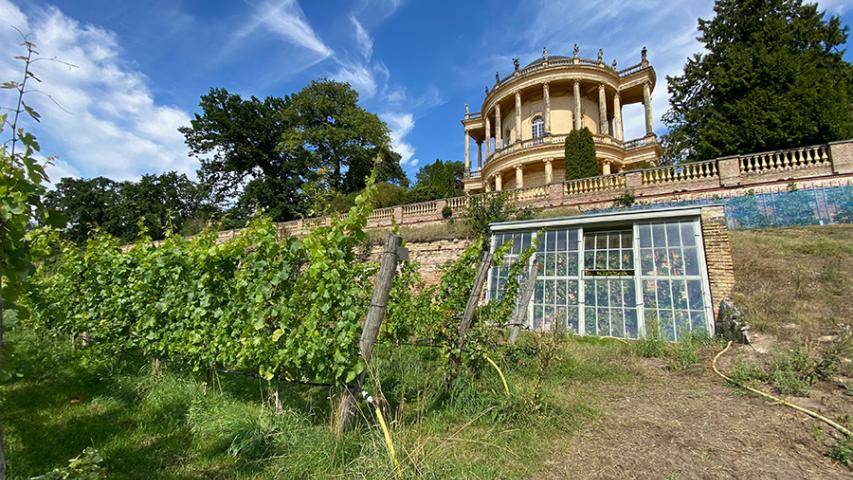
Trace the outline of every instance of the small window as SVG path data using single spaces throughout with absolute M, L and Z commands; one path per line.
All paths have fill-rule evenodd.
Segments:
M 544 137 L 545 133 L 544 128 L 544 120 L 542 116 L 535 116 L 532 122 L 532 138 L 535 140 L 540 140 Z

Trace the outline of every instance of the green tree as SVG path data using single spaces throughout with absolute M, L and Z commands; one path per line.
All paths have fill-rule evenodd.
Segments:
M 663 140 L 666 158 L 671 161 L 708 159 L 719 156 L 825 142 L 853 137 L 853 117 L 852 94 L 853 66 L 843 59 L 848 30 L 836 15 L 825 19 L 815 4 L 803 4 L 802 0 L 717 0 L 714 7 L 715 15 L 711 20 L 699 19 L 700 40 L 706 52 L 688 59 L 682 76 L 667 77 L 671 108 L 663 118 L 670 130 Z
M 567 136 L 565 142 L 565 176 L 566 180 L 592 177 L 598 175 L 598 165 L 596 159 L 595 144 L 592 134 L 588 128 L 584 127 L 582 130 L 574 129 Z
M 76 243 L 82 243 L 89 237 L 92 229 L 96 227 L 125 241 L 133 240 L 138 234 L 138 222 L 141 217 L 149 235 L 156 240 L 164 238 L 167 229 L 171 227 L 176 232 L 186 233 L 188 224 L 192 221 L 203 223 L 219 216 L 219 210 L 209 201 L 205 188 L 194 183 L 183 174 L 169 172 L 161 174 L 147 174 L 135 182 L 116 182 L 104 177 L 89 179 L 64 178 L 56 184 L 56 188 L 45 195 L 45 204 L 64 215 L 68 220 L 63 232 L 66 238 Z M 198 225 L 190 228 L 193 233 L 198 230 Z
M 435 199 L 456 197 L 464 194 L 463 183 L 464 164 L 459 161 L 444 161 L 437 159 L 432 163 L 424 166 L 417 172 L 415 185 L 408 195 L 408 200 L 412 202 L 426 201 Z
M 292 96 L 283 114 L 287 127 L 283 132 L 278 150 L 298 158 L 305 158 L 308 165 L 319 169 L 329 188 L 336 191 L 349 193 L 361 191 L 365 186 L 365 179 L 373 169 L 375 158 L 380 157 L 377 180 L 404 182 L 406 177 L 399 164 L 400 157 L 389 150 L 390 136 L 387 126 L 374 114 L 366 111 L 358 105 L 358 94 L 349 84 L 328 80 L 314 81 Z
M 210 187 L 215 200 L 222 202 L 227 198 L 239 195 L 238 207 L 247 212 L 257 206 L 264 208 L 277 220 L 296 219 L 307 207 L 307 200 L 301 188 L 312 172 L 303 151 L 283 150 L 278 148 L 284 132 L 293 126 L 285 113 L 292 101 L 288 98 L 267 97 L 264 101 L 254 97 L 246 100 L 223 89 L 212 89 L 200 100 L 201 114 L 196 114 L 189 126 L 178 129 L 183 133 L 191 154 L 200 158 L 199 178 L 203 184 Z

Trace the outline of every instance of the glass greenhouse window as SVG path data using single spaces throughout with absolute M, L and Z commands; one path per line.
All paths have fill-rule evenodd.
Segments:
M 700 266 L 700 252 L 698 244 L 698 225 L 696 221 L 670 221 L 666 222 L 645 223 L 638 225 L 640 243 L 639 248 L 643 302 L 646 324 L 652 319 L 657 320 L 664 338 L 673 341 L 691 332 L 707 333 L 709 321 L 707 317 L 706 293 L 704 287 L 703 272 Z
M 579 321 L 579 256 L 578 248 L 579 230 L 575 229 L 546 231 L 540 240 L 536 256 L 538 272 L 534 294 L 532 301 L 531 328 L 535 330 L 550 330 L 557 322 L 569 330 L 578 333 Z
M 656 322 L 665 340 L 676 341 L 689 332 L 709 333 L 712 320 L 699 221 L 695 218 L 631 223 L 627 225 L 603 230 L 569 227 L 540 232 L 541 237 L 535 259 L 538 274 L 533 297 L 528 308 L 528 325 L 532 330 L 547 331 L 559 324 L 578 334 L 627 338 L 638 338 L 646 332 L 651 322 Z M 493 234 L 493 249 L 507 241 L 513 241 L 512 251 L 503 266 L 491 268 L 488 298 L 501 298 L 509 266 L 530 243 L 535 234 L 531 232 L 507 232 Z
M 518 258 L 521 253 L 531 245 L 533 232 L 517 232 L 515 233 L 509 233 L 493 235 L 493 240 L 492 249 L 494 251 L 507 242 L 512 242 L 512 246 L 509 252 L 505 256 L 500 266 L 490 268 L 488 298 L 493 299 L 497 299 L 501 298 L 503 293 L 510 267 Z

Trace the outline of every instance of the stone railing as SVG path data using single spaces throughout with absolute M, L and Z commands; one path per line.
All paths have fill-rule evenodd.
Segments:
M 625 187 L 626 181 L 624 173 L 611 175 L 594 177 L 566 181 L 564 185 L 564 191 L 566 195 L 571 195 L 585 193 L 598 192 L 610 190 L 621 189 Z
M 628 76 L 638 72 L 650 66 L 648 64 L 640 63 L 635 65 L 634 65 L 618 71 L 618 76 L 623 77 Z
M 710 198 L 790 188 L 790 184 L 819 185 L 853 184 L 853 139 L 829 144 L 753 154 L 724 157 L 706 161 L 664 166 L 536 186 L 500 192 L 508 196 L 509 201 L 541 208 L 567 207 L 588 208 L 601 208 L 609 205 L 629 192 L 638 202 L 649 203 L 673 201 L 677 199 Z M 489 192 L 479 194 L 376 209 L 368 217 L 368 227 L 384 227 L 394 222 L 400 225 L 415 225 L 443 221 L 448 207 L 452 218 L 457 218 L 469 208 L 474 198 L 487 198 L 497 192 Z M 313 218 L 283 223 L 278 226 L 289 234 L 300 234 L 317 226 L 328 224 L 328 218 Z
M 553 57 L 546 62 L 542 62 L 519 69 L 500 79 L 493 87 L 492 91 L 508 82 L 514 78 L 533 72 L 555 66 L 577 65 L 594 66 L 615 72 L 620 77 L 631 75 L 649 67 L 649 65 L 641 63 L 621 70 L 616 70 L 610 65 L 600 62 L 596 59 L 579 58 L 575 59 L 567 57 Z
M 829 148 L 825 145 L 818 145 L 793 149 L 758 153 L 740 157 L 739 168 L 741 174 L 752 174 L 801 169 L 824 165 L 828 165 L 830 161 Z
M 660 184 L 690 180 L 704 179 L 718 177 L 719 173 L 717 166 L 717 159 L 708 161 L 687 163 L 642 170 L 641 171 L 643 185 L 651 185 Z
M 535 147 L 542 145 L 564 144 L 567 135 L 563 134 L 555 135 L 548 134 L 541 137 L 534 138 L 517 141 L 503 147 L 497 149 L 485 159 L 484 166 L 488 164 L 499 157 L 506 155 L 513 152 Z M 623 146 L 623 142 L 610 135 L 593 134 L 593 139 L 596 144 L 603 144 Z M 636 148 L 646 142 L 650 136 L 635 140 L 642 142 L 631 148 Z

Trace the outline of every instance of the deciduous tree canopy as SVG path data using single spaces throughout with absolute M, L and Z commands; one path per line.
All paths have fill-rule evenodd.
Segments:
M 671 130 L 663 139 L 669 161 L 708 159 L 719 156 L 827 142 L 853 136 L 853 82 L 853 66 L 842 58 L 848 30 L 836 15 L 825 19 L 815 4 L 803 4 L 802 0 L 716 0 L 714 19 L 699 19 L 700 40 L 707 52 L 689 58 L 682 76 L 668 77 L 668 90 L 671 96 L 671 107 L 663 120 Z
M 407 181 L 399 162 L 401 157 L 390 150 L 390 139 L 388 127 L 374 114 L 366 111 L 357 104 L 358 94 L 346 83 L 323 80 L 314 82 L 291 96 L 282 98 L 269 97 L 263 100 L 253 97 L 246 100 L 223 89 L 213 89 L 201 98 L 202 114 L 196 114 L 189 127 L 181 128 L 191 152 L 201 160 L 200 178 L 222 196 L 239 194 L 239 204 L 246 209 L 255 206 L 263 207 L 276 221 L 297 218 L 308 210 L 311 202 L 303 188 L 307 182 L 320 183 L 327 189 L 344 194 L 360 191 L 375 162 L 379 157 L 378 180 L 406 185 Z

